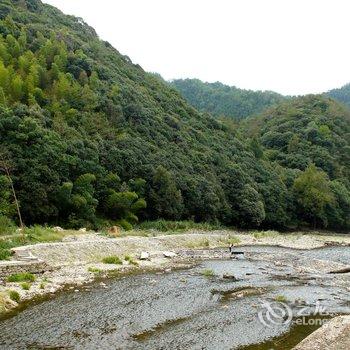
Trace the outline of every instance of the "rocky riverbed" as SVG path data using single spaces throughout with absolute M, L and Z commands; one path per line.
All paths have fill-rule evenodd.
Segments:
M 28 250 L 55 269 L 39 275 L 28 291 L 24 291 L 18 283 L 4 283 L 0 288 L 3 294 L 10 290 L 17 290 L 25 302 L 39 296 L 45 298 L 36 302 L 22 304 L 21 308 L 3 317 L 1 326 L 4 331 L 0 339 L 6 345 L 6 349 L 20 349 L 24 344 L 40 348 L 54 347 L 69 348 L 94 348 L 96 341 L 106 340 L 106 350 L 113 341 L 123 345 L 119 348 L 157 348 L 152 338 L 158 339 L 164 332 L 163 349 L 178 343 L 180 349 L 186 349 L 192 343 L 200 346 L 208 342 L 207 348 L 214 348 L 215 344 L 227 344 L 223 348 L 232 348 L 267 342 L 291 331 L 291 326 L 277 327 L 263 331 L 258 323 L 252 335 L 242 331 L 250 326 L 239 319 L 252 320 L 256 317 L 262 300 L 289 302 L 294 315 L 299 308 L 306 307 L 310 314 L 317 301 L 325 303 L 329 313 L 336 314 L 349 313 L 349 273 L 329 274 L 346 269 L 350 260 L 349 237 L 343 236 L 303 235 L 299 234 L 285 235 L 271 234 L 254 235 L 225 232 L 193 233 L 170 236 L 150 237 L 131 237 L 111 239 L 87 235 L 78 239 L 71 237 L 68 242 L 23 247 L 18 250 Z M 72 311 L 73 323 L 51 324 L 59 329 L 52 334 L 52 328 L 45 330 L 45 315 L 49 314 L 62 321 L 60 313 L 66 307 Z M 237 250 L 244 252 L 244 260 L 230 260 L 227 248 L 229 242 L 234 242 Z M 91 301 L 93 306 L 86 321 L 94 325 L 95 331 L 90 334 L 84 320 L 78 316 L 83 307 L 88 308 Z M 102 324 L 111 322 L 118 331 L 122 327 L 125 337 L 121 340 L 112 329 L 103 336 Z M 201 327 L 207 331 L 199 338 L 186 336 L 188 343 L 178 339 L 179 332 L 189 328 L 191 334 L 201 334 Z M 117 255 L 122 258 L 122 265 L 105 264 L 101 262 L 104 256 Z M 142 309 L 149 310 L 151 306 L 159 310 L 146 321 L 138 320 Z M 135 322 L 139 325 L 135 329 L 126 325 Z M 8 301 L 8 308 L 15 307 L 17 303 Z M 145 260 L 138 260 L 143 253 L 147 253 Z M 227 332 L 228 336 L 219 336 L 223 331 Z M 76 321 L 83 327 L 78 331 Z M 199 315 L 204 317 L 203 322 L 199 322 Z M 84 335 L 75 337 L 75 331 Z M 172 342 L 168 344 L 169 331 Z M 192 301 L 194 309 L 187 304 Z M 101 321 L 92 321 L 95 316 Z M 49 336 L 45 337 L 39 328 Z M 238 343 L 232 337 L 241 339 Z M 126 255 L 133 258 L 125 260 Z M 64 339 L 61 345 L 59 339 Z

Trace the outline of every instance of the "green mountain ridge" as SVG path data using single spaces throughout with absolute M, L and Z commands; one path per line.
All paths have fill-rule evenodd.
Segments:
M 169 83 L 180 92 L 189 103 L 200 111 L 210 113 L 217 117 L 224 116 L 239 120 L 261 112 L 265 109 L 281 102 L 289 98 L 271 91 L 257 91 L 240 89 L 236 87 L 225 85 L 219 82 L 213 83 L 206 83 L 196 79 L 175 79 Z
M 204 82 L 198 79 L 176 79 L 169 82 L 169 84 L 179 91 L 188 102 L 194 107 L 200 111 L 209 113 L 216 117 L 228 117 L 238 121 L 250 116 L 259 114 L 269 108 L 292 98 L 297 98 L 297 96 L 287 96 L 271 91 L 248 90 L 226 85 L 219 82 L 212 83 Z M 331 90 L 322 94 L 326 97 L 330 97 L 350 107 L 350 83 L 340 88 Z
M 340 87 L 342 88 L 333 89 L 325 93 L 325 95 L 334 99 L 344 104 L 349 107 L 350 107 L 350 83 Z
M 186 219 L 215 222 L 242 227 L 256 227 L 285 228 L 300 225 L 327 226 L 342 229 L 348 227 L 349 186 L 345 179 L 347 174 L 345 159 L 337 158 L 332 171 L 325 167 L 314 168 L 311 163 L 317 161 L 312 157 L 301 167 L 290 167 L 270 156 L 269 145 L 265 143 L 263 127 L 252 120 L 252 127 L 238 128 L 225 121 L 220 121 L 191 107 L 178 92 L 153 74 L 149 74 L 106 42 L 100 40 L 93 29 L 80 18 L 65 15 L 54 7 L 42 4 L 39 0 L 3 0 L 0 5 L 0 170 L 0 220 L 17 220 L 10 179 L 13 182 L 24 221 L 28 225 L 38 223 L 58 224 L 67 227 L 86 227 L 97 228 L 116 223 L 127 228 L 141 220 L 159 219 Z M 338 108 L 336 103 L 317 96 L 330 112 L 325 119 L 332 118 L 332 108 Z M 306 100 L 306 107 L 319 113 L 319 105 Z M 349 144 L 336 143 L 332 152 L 338 152 Z M 321 188 L 313 187 L 310 177 L 320 179 Z M 300 213 L 298 206 L 302 201 L 307 215 Z M 333 128 L 339 124 L 328 124 L 333 138 Z M 254 125 L 262 131 L 253 134 Z M 10 178 L 5 173 L 10 170 Z

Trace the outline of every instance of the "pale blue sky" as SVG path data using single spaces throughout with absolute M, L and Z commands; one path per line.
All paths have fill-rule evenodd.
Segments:
M 243 88 L 271 90 L 286 94 L 319 93 L 350 82 L 350 48 L 349 44 L 350 22 L 350 1 L 346 0 L 115 0 L 44 0 L 66 13 L 81 17 L 89 24 L 94 27 L 101 38 L 108 41 L 122 53 L 128 55 L 135 63 L 139 63 L 145 70 L 159 72 L 165 79 L 193 77 L 212 82 L 217 81 Z

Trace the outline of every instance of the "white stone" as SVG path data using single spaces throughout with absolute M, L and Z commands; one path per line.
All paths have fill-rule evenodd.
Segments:
M 79 229 L 79 232 L 85 232 L 88 230 L 86 228 L 83 228 Z
M 60 232 L 64 231 L 64 229 L 58 226 L 57 226 L 52 229 L 56 232 Z
M 168 258 L 172 258 L 177 256 L 177 254 L 173 252 L 168 251 L 164 251 L 166 252 L 163 252 L 164 257 Z
M 150 254 L 147 252 L 141 252 L 140 257 L 139 259 L 142 260 L 148 260 L 150 258 Z

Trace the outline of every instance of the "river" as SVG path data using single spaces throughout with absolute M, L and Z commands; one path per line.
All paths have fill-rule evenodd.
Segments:
M 300 269 L 319 259 L 332 263 L 348 263 L 350 259 L 350 247 L 332 247 L 308 251 L 304 251 L 275 247 L 255 247 L 239 247 L 245 252 L 245 257 L 237 260 L 221 259 L 204 261 L 193 268 L 162 273 L 153 273 L 125 276 L 82 287 L 77 291 L 64 292 L 53 298 L 32 304 L 22 311 L 0 322 L 0 348 L 5 350 L 18 349 L 213 349 L 288 350 L 319 326 L 309 320 L 320 321 L 334 314 L 350 313 L 349 274 L 327 274 L 321 269 L 304 271 Z M 289 306 L 280 322 L 270 322 L 266 316 L 264 302 Z M 295 322 L 301 312 L 309 316 L 304 319 L 312 324 L 295 325 L 291 322 L 284 322 L 290 309 Z M 315 310 L 316 305 L 321 306 L 323 315 L 319 315 L 320 309 Z

